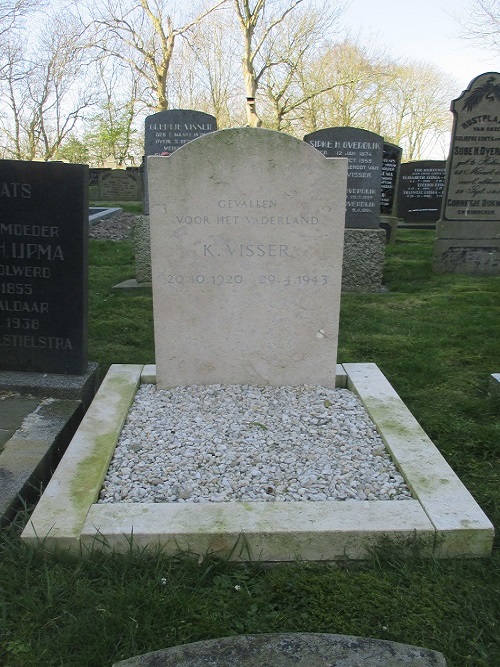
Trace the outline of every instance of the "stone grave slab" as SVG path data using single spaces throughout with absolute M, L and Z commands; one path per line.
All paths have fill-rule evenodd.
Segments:
M 32 501 L 39 495 L 41 487 L 47 482 L 76 430 L 83 416 L 84 409 L 81 401 L 70 399 L 34 399 L 21 395 L 11 395 L 5 398 L 0 397 L 0 418 L 3 407 L 9 409 L 11 417 L 16 419 L 15 427 L 0 450 L 0 527 L 9 522 L 26 501 Z
M 378 639 L 341 635 L 318 633 L 293 633 L 265 634 L 245 635 L 207 640 L 168 648 L 117 662 L 112 667 L 206 667 L 211 664 L 220 667 L 266 667 L 270 665 L 277 667 L 288 667 L 292 664 L 296 667 L 378 667 L 446 667 L 446 661 L 442 653 L 429 649 Z
M 45 373 L 84 373 L 87 367 L 87 258 L 88 236 L 88 166 L 81 165 L 0 160 L 0 334 L 0 370 L 12 370 Z
M 424 554 L 440 558 L 488 556 L 491 551 L 494 531 L 491 523 L 427 436 L 375 364 L 344 364 L 337 374 L 337 386 L 346 386 L 360 398 L 412 492 L 415 500 L 393 501 L 262 503 L 239 502 L 205 503 L 97 503 L 99 493 L 122 428 L 140 382 L 156 382 L 156 368 L 149 366 L 113 365 L 108 372 L 69 447 L 22 534 L 22 539 L 31 545 L 42 541 L 49 550 L 65 549 L 77 555 L 96 549 L 129 552 L 131 536 L 136 549 L 161 547 L 167 553 L 175 553 L 180 549 L 199 554 L 218 553 L 236 560 L 254 560 L 266 561 L 364 559 L 381 539 L 390 539 L 404 551 L 406 543 L 418 538 Z
M 263 129 L 241 128 L 219 131 L 187 145 L 167 159 L 152 156 L 148 161 L 150 188 L 152 266 L 156 361 L 159 387 L 217 383 L 291 385 L 307 383 L 334 386 L 342 265 L 346 160 L 327 160 L 305 143 L 287 135 Z
M 99 201 L 140 201 L 142 197 L 142 186 L 140 174 L 132 171 L 115 169 L 103 171 L 98 177 L 98 195 Z
M 89 201 L 98 201 L 99 194 L 98 179 L 99 175 L 104 172 L 112 170 L 108 167 L 95 168 L 89 167 Z
M 5 444 L 19 427 L 23 419 L 39 405 L 40 400 L 33 397 L 24 397 L 17 395 L 12 392 L 0 392 L 0 454 Z
M 437 234 L 434 252 L 434 269 L 441 273 L 463 273 L 483 275 L 500 275 L 500 73 L 488 72 L 473 79 L 467 88 L 450 106 L 454 117 L 450 151 L 447 167 L 441 218 L 437 226 Z
M 387 233 L 380 225 L 380 207 L 382 154 L 383 138 L 379 136 L 362 129 L 337 127 L 323 129 L 305 136 L 304 140 L 329 158 L 344 156 L 349 162 L 347 186 L 342 287 L 342 292 L 377 292 L 382 290 L 382 279 Z

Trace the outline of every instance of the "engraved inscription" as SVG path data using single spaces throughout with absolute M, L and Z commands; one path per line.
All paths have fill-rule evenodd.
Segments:
M 238 128 L 214 133 L 192 142 L 167 159 L 156 157 L 148 159 L 151 211 L 151 248 L 157 385 L 162 388 L 200 383 L 298 385 L 310 382 L 334 385 L 344 224 L 347 160 L 327 160 L 304 142 L 282 133 L 252 128 Z
M 84 338 L 86 289 L 84 279 L 86 268 L 84 244 L 88 235 L 84 232 L 88 211 L 85 194 L 87 168 L 80 165 L 49 165 L 16 161 L 2 161 L 0 180 L 0 369 L 21 370 L 50 373 L 82 373 L 87 364 Z
M 492 73 L 478 76 L 461 97 L 453 101 L 454 125 L 452 135 L 452 145 L 448 166 L 447 187 L 443 218 L 449 220 L 457 219 L 500 220 L 500 116 L 497 112 L 500 100 L 494 91 L 498 89 L 500 82 L 500 75 Z
M 290 257 L 288 250 L 288 246 L 284 244 L 227 244 L 218 246 L 215 244 L 204 244 L 203 249 L 203 256 L 208 257 L 220 257 L 224 255 L 244 257 Z
M 378 217 L 380 210 L 382 163 L 384 148 L 384 142 L 380 136 L 362 129 L 345 127 L 341 127 L 315 131 L 305 136 L 304 140 L 328 158 L 342 157 L 348 159 L 348 172 L 345 222 L 347 227 L 378 227 Z

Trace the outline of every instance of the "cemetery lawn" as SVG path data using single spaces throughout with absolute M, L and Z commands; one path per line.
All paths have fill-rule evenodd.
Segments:
M 449 667 L 494 667 L 500 664 L 500 560 L 499 539 L 490 559 L 439 561 L 420 558 L 418 543 L 409 545 L 406 559 L 385 544 L 364 563 L 262 565 L 233 563 L 211 557 L 199 559 L 184 553 L 174 557 L 145 553 L 107 556 L 95 552 L 81 562 L 63 555 L 55 556 L 28 549 L 19 541 L 19 533 L 28 516 L 28 509 L 0 537 L 0 664 L 5 667 L 107 667 L 120 659 L 177 644 L 246 633 L 305 632 L 337 633 L 385 639 L 427 647 L 444 653 Z M 499 463 L 500 405 L 489 396 L 488 375 L 500 371 L 500 278 L 432 275 L 430 264 L 434 235 L 432 231 L 398 231 L 398 244 L 388 248 L 385 277 L 387 293 L 342 295 L 339 362 L 376 362 L 499 531 L 500 505 Z M 132 294 L 112 290 L 112 286 L 135 275 L 131 242 L 90 241 L 90 359 L 99 363 L 103 374 L 111 363 L 154 363 L 151 294 L 145 289 Z

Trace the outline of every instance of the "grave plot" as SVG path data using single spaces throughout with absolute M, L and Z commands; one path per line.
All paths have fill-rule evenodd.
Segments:
M 365 557 L 383 536 L 404 542 L 419 537 L 427 553 L 441 556 L 486 555 L 491 548 L 493 531 L 490 523 L 374 364 L 336 364 L 347 171 L 347 159 L 327 159 L 310 146 L 284 134 L 258 129 L 243 128 L 216 132 L 184 146 L 168 158 L 151 157 L 148 164 L 150 199 L 156 366 L 114 365 L 111 369 L 22 536 L 30 543 L 42 538 L 48 548 L 68 548 L 77 552 L 93 548 L 123 550 L 161 545 L 166 551 L 223 552 L 233 557 L 276 561 L 297 559 L 324 560 Z M 351 502 L 323 499 L 230 499 L 220 502 L 98 502 L 109 465 L 140 383 L 154 384 L 160 390 L 197 385 L 238 385 L 252 393 L 256 387 L 324 387 L 326 392 L 345 387 L 360 399 L 412 496 L 405 500 L 355 500 Z M 265 417 L 247 418 L 267 429 Z M 203 436 L 194 446 L 206 447 Z M 187 475 L 195 471 L 185 463 Z

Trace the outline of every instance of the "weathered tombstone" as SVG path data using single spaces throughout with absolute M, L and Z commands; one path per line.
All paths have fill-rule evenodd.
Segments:
M 381 214 L 390 216 L 392 214 L 398 173 L 399 171 L 402 153 L 402 148 L 394 144 L 384 142 L 383 147 L 383 156 L 381 178 L 381 191 L 380 210 Z
M 385 257 L 386 231 L 380 227 L 380 216 L 381 178 L 383 147 L 383 137 L 362 129 L 346 127 L 320 129 L 305 136 L 304 140 L 327 157 L 347 157 L 349 162 L 347 188 L 345 224 L 346 225 L 344 250 L 342 286 L 343 291 L 380 291 Z
M 346 213 L 346 228 L 378 228 L 379 224 L 383 146 L 383 137 L 368 131 L 352 127 L 337 127 L 319 130 L 303 137 L 305 141 L 322 152 L 327 157 L 347 157 L 349 162 L 347 188 Z
M 263 129 L 242 128 L 220 131 L 185 146 L 168 159 L 149 157 L 151 216 L 151 236 L 157 387 L 217 383 L 289 385 L 316 384 L 335 386 L 347 162 L 343 160 L 326 160 L 304 143 L 287 135 Z
M 89 168 L 89 201 L 98 201 L 99 197 L 99 193 L 98 180 L 100 174 L 110 170 L 110 168 Z
M 88 167 L 83 165 L 2 160 L 0 164 L 0 294 L 0 369 L 52 373 L 82 374 L 87 369 L 87 311 Z
M 396 206 L 397 216 L 409 223 L 433 223 L 438 220 L 442 203 L 446 162 L 438 160 L 424 160 L 405 163 L 400 166 L 396 198 Z
M 111 169 L 106 167 L 104 168 L 89 168 L 89 187 L 92 186 L 97 186 L 98 184 L 99 175 L 103 173 L 111 171 Z
M 478 75 L 458 98 L 452 101 L 451 107 L 454 117 L 450 152 L 448 161 L 441 218 L 437 226 L 437 234 L 434 252 L 434 269 L 439 272 L 496 275 L 500 273 L 500 73 L 491 72 Z
M 141 177 L 139 173 L 132 171 L 118 170 L 108 170 L 100 174 L 98 178 L 99 198 L 100 201 L 140 201 L 142 197 L 142 192 Z

